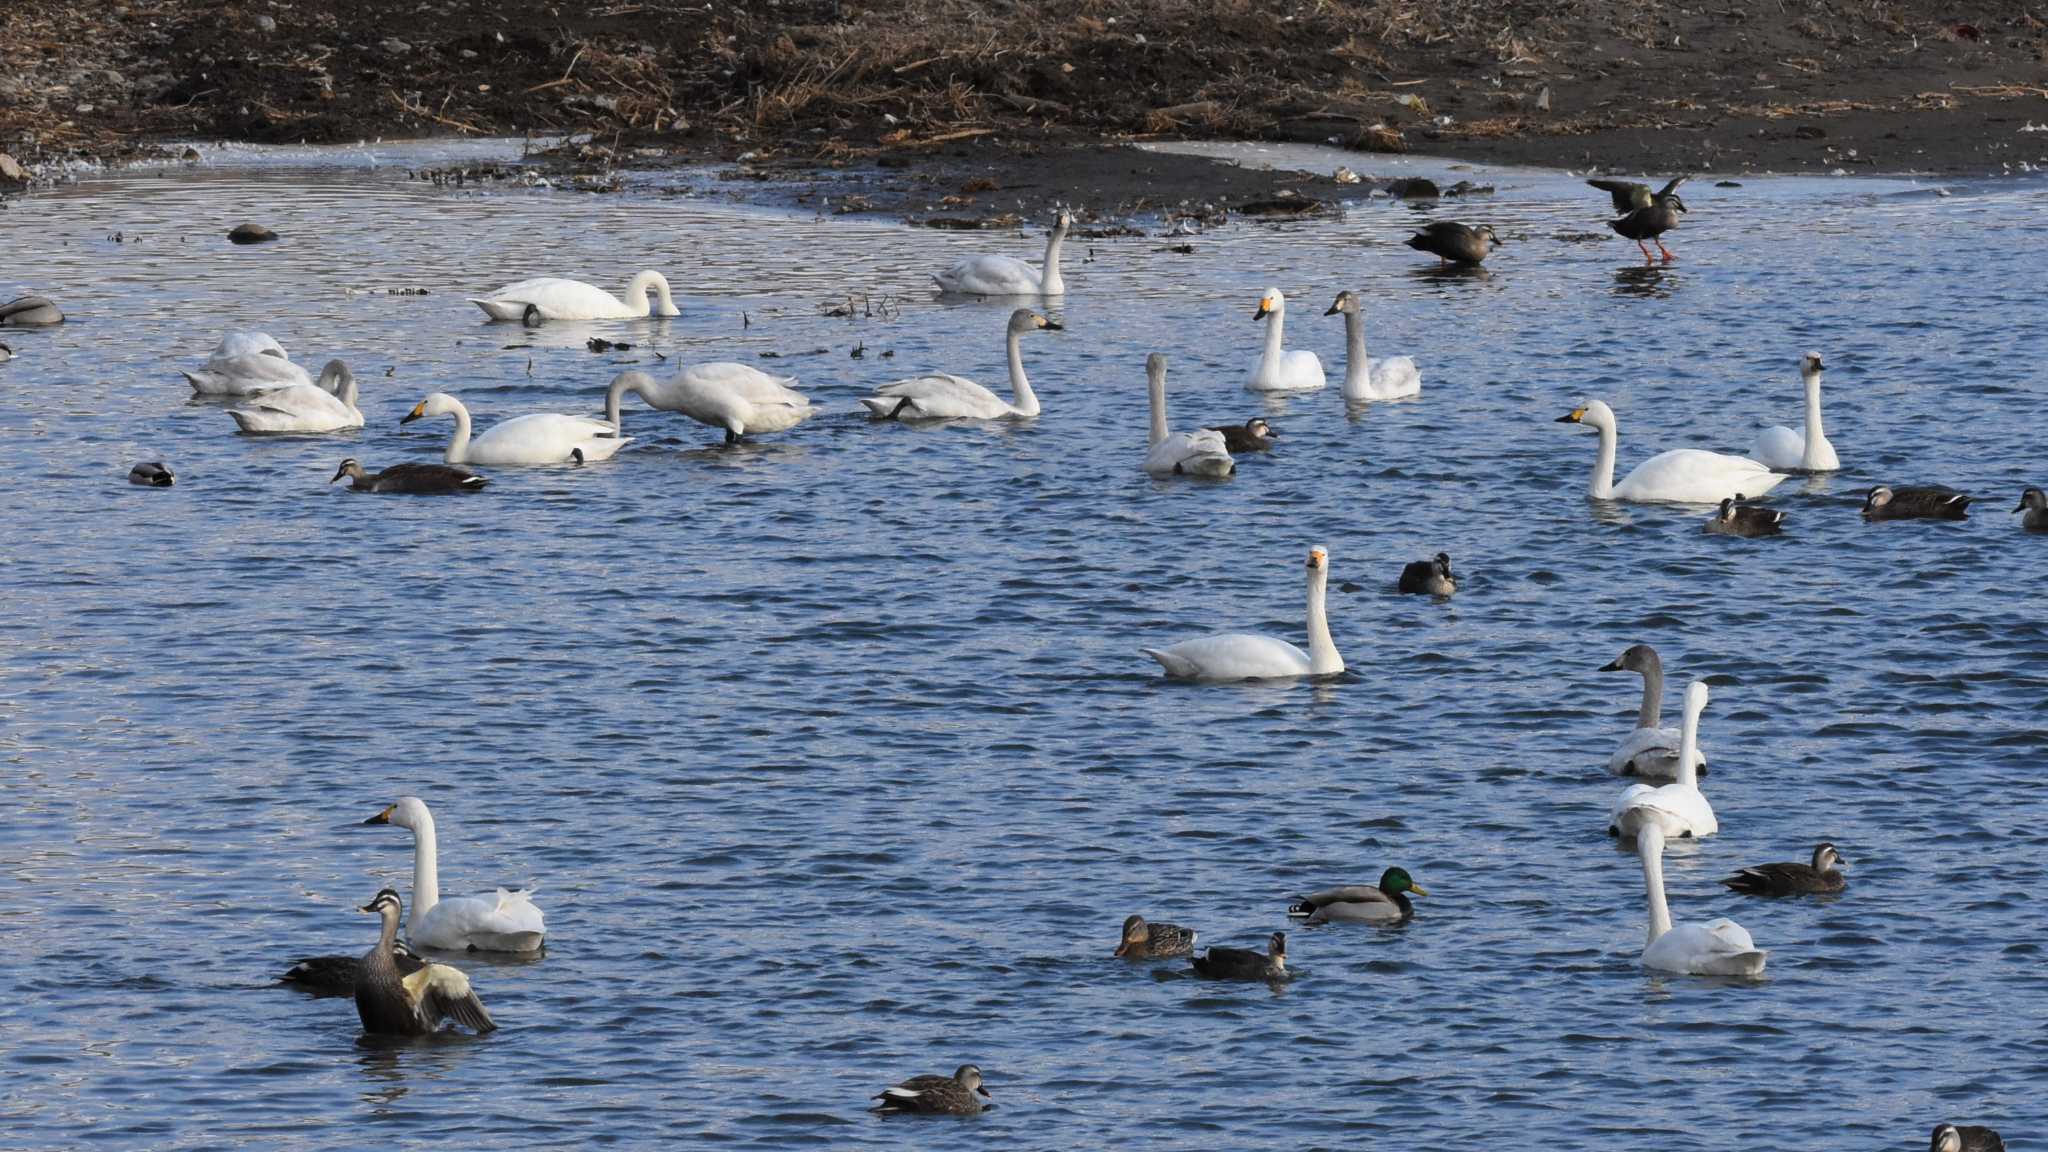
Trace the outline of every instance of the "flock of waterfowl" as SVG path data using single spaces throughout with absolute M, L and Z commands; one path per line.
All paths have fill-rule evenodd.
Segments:
M 283 980 L 317 992 L 352 995 L 365 1032 L 417 1037 L 451 1022 L 484 1033 L 498 1026 L 463 972 L 413 950 L 540 953 L 547 937 L 544 917 L 527 890 L 441 898 L 436 823 L 423 800 L 406 796 L 363 823 L 406 828 L 414 837 L 414 882 L 409 921 L 399 892 L 386 887 L 359 910 L 379 917 L 376 942 L 360 956 L 321 956 L 300 961 Z M 816 410 L 792 379 L 733 362 L 689 364 L 667 379 L 636 370 L 619 373 L 605 390 L 603 416 L 537 413 L 514 416 L 476 434 L 468 409 L 453 395 L 435 391 L 418 402 L 399 423 L 446 416 L 455 424 L 442 464 L 404 463 L 373 473 L 352 457 L 332 477 L 374 494 L 477 491 L 487 480 L 465 467 L 599 463 L 625 446 L 622 405 L 627 395 L 723 431 L 727 441 L 793 429 Z M 1720 827 L 1698 781 L 1709 769 L 1698 726 L 1710 692 L 1699 679 L 1687 685 L 1680 727 L 1662 724 L 1663 667 L 1655 649 L 1638 643 L 1601 670 L 1639 673 L 1644 691 L 1637 722 L 1610 754 L 1609 772 L 1636 779 L 1610 804 L 1605 827 L 1639 855 L 1648 902 L 1644 967 L 1676 974 L 1758 978 L 1768 954 L 1732 919 L 1674 923 L 1664 890 L 1661 856 L 1668 840 L 1714 836 Z M 1748 504 L 1794 474 L 1833 472 L 1842 466 L 1821 422 L 1821 354 L 1801 358 L 1805 422 L 1762 432 L 1748 457 L 1683 448 L 1654 455 L 1615 481 L 1619 421 L 1608 403 L 1590 399 L 1557 420 L 1595 429 L 1599 446 L 1587 493 L 1594 499 L 1719 505 L 1703 530 L 1745 537 L 1780 532 L 1784 513 Z M 263 332 L 228 332 L 200 367 L 184 373 L 195 395 L 231 401 L 227 413 L 244 433 L 322 434 L 364 427 L 355 376 L 338 358 L 313 377 Z M 1346 667 L 1330 635 L 1325 603 L 1330 554 L 1315 546 L 1306 558 L 1307 647 L 1251 632 L 1210 635 L 1141 650 L 1170 677 L 1210 682 L 1331 676 Z M 877 421 L 1025 419 L 1041 411 L 1024 369 L 1021 337 L 1061 326 L 1040 312 L 1018 307 L 1005 325 L 1009 400 L 963 376 L 933 372 L 878 386 L 858 402 Z M 679 315 L 665 277 L 650 270 L 631 279 L 623 299 L 589 284 L 551 276 L 522 280 L 472 300 L 493 320 L 526 323 Z M 1228 477 L 1235 454 L 1269 450 L 1278 436 L 1265 419 L 1174 433 L 1166 417 L 1166 356 L 1147 357 L 1151 428 L 1140 468 L 1154 476 Z M 1216 980 L 1288 980 L 1286 933 L 1272 932 L 1265 951 L 1217 946 L 1197 955 L 1195 929 L 1133 915 L 1124 921 L 1115 955 L 1132 961 L 1187 957 L 1194 974 Z M 1041 267 L 998 254 L 962 258 L 932 276 L 939 292 L 984 297 L 1061 297 L 1060 255 L 1073 218 L 1061 211 L 1050 231 Z M 1342 885 L 1295 898 L 1286 915 L 1311 923 L 1405 923 L 1426 891 L 1401 867 L 1388 867 L 1375 884 Z M 1422 375 L 1413 357 L 1367 358 L 1362 294 L 1343 290 L 1323 314 L 1344 316 L 1348 342 L 1342 394 L 1356 404 L 1419 397 Z M 1285 346 L 1286 299 L 1267 288 L 1254 311 L 1266 334 L 1244 388 L 1255 393 L 1312 392 L 1328 384 L 1319 358 Z M 1838 848 L 1821 842 L 1806 861 L 1743 866 L 1721 882 L 1738 894 L 1775 897 L 1835 894 L 1845 888 Z M 1614 232 L 1673 257 L 1661 238 L 1687 209 L 1676 193 L 1683 176 L 1658 190 L 1625 181 L 1588 181 L 1612 196 Z M 969 1063 L 948 1076 L 920 1075 L 875 1096 L 878 1111 L 971 1114 L 988 1106 L 981 1070 Z M 1965 519 L 1970 496 L 1944 488 L 1880 485 L 1868 490 L 1862 514 L 1869 519 Z M 1500 245 L 1492 228 L 1442 221 L 1421 228 L 1406 244 L 1448 262 L 1479 264 Z M 1457 592 L 1450 555 L 1407 563 L 1396 582 L 1399 592 L 1448 597 Z M 1991 1130 L 1943 1124 L 1934 1130 L 1931 1152 L 1978 1152 L 2003 1146 Z M 60 324 L 62 312 L 40 296 L 0 305 L 0 327 Z M 2048 494 L 2028 487 L 2017 510 L 2027 531 L 2048 531 Z M 145 463 L 130 472 L 134 484 L 166 487 L 176 479 L 163 463 Z

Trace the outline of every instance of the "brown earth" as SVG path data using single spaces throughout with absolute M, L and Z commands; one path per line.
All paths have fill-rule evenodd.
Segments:
M 1832 170 L 1980 174 L 2048 152 L 2048 135 L 2019 132 L 2030 120 L 2048 124 L 2048 23 L 2019 3 L 1943 3 L 1936 0 L 1705 0 L 1689 8 L 1650 0 L 1425 0 L 1260 4 L 1239 0 L 996 0 L 754 0 L 742 4 L 638 0 L 584 3 L 351 0 L 9 0 L 0 6 L 0 149 L 31 165 L 72 154 L 117 159 L 151 143 L 178 139 L 316 143 L 430 135 L 591 134 L 564 162 L 582 167 L 741 158 L 762 171 L 894 170 L 904 178 L 876 186 L 877 209 L 933 200 L 971 215 L 1004 204 L 1100 193 L 1128 206 L 1269 194 L 1280 179 L 1102 148 L 1103 142 L 1177 138 L 1331 140 L 1366 151 L 1416 150 L 1477 159 L 1650 172 Z

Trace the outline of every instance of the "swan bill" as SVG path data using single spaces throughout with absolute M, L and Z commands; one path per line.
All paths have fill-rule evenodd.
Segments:
M 426 403 L 423 399 L 400 421 L 401 426 L 426 417 Z
M 1563 423 L 1582 423 L 1588 409 L 1582 406 L 1575 409 L 1563 416 L 1557 418 L 1554 422 Z
M 391 818 L 398 805 L 394 804 L 387 807 L 377 814 L 362 821 L 363 825 L 387 825 L 391 823 Z

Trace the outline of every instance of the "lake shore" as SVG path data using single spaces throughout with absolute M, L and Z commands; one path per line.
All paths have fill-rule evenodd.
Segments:
M 1158 140 L 1284 140 L 1335 144 L 1358 153 L 1351 167 L 1369 184 L 1387 155 L 1412 152 L 1478 161 L 1658 175 L 1676 172 L 1997 175 L 2044 159 L 2048 130 L 2048 26 L 2020 10 L 1969 18 L 1922 0 L 1875 6 L 1828 2 L 1685 9 L 1650 3 L 1367 3 L 1343 9 L 1256 9 L 1221 0 L 1020 4 L 1004 9 L 939 0 L 860 5 L 788 0 L 742 9 L 641 2 L 573 13 L 525 0 L 437 7 L 313 0 L 287 8 L 138 1 L 105 7 L 67 0 L 22 0 L 0 17 L 0 147 L 32 171 L 66 160 L 161 157 L 164 142 L 350 143 L 368 139 L 446 135 L 575 137 L 543 162 L 596 188 L 607 171 L 711 162 L 741 164 L 733 183 L 821 179 L 807 197 L 832 211 L 920 213 L 997 222 L 1060 200 L 1119 215 L 1337 192 L 1333 174 L 1268 173 L 1119 146 Z M 851 192 L 836 173 L 863 173 Z

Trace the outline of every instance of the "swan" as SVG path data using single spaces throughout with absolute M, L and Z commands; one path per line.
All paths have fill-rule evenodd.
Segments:
M 1342 391 L 1347 401 L 1356 402 L 1391 400 L 1421 395 L 1421 382 L 1419 371 L 1413 359 L 1407 356 L 1391 357 L 1374 362 L 1367 357 L 1362 314 L 1362 299 L 1359 294 L 1346 290 L 1340 292 L 1325 315 L 1342 313 L 1346 319 L 1347 355 Z
M 228 331 L 211 353 L 205 365 L 197 371 L 183 371 L 196 395 L 241 397 L 254 395 L 294 385 L 311 385 L 315 382 L 305 368 L 290 361 L 284 348 L 269 334 L 253 331 Z
M 1643 676 L 1643 692 L 1636 727 L 1620 741 L 1609 761 L 1610 773 L 1671 781 L 1677 777 L 1677 754 L 1683 738 L 1679 728 L 1661 726 L 1661 710 L 1665 679 L 1659 654 L 1650 644 L 1635 644 L 1598 671 L 1633 671 Z M 1707 772 L 1703 747 L 1695 746 L 1695 767 L 1699 775 Z
M 295 384 L 262 393 L 227 411 L 244 433 L 322 433 L 362 427 L 365 419 L 357 406 L 357 383 L 351 371 L 341 359 L 333 359 L 325 366 L 317 384 Z
M 452 415 L 457 426 L 443 459 L 447 464 L 526 465 L 597 462 L 608 459 L 632 438 L 619 436 L 614 426 L 600 419 L 552 413 L 526 414 L 502 421 L 471 441 L 471 418 L 464 404 L 449 394 L 437 392 L 427 396 L 400 421 L 401 425 L 426 417 Z
M 1061 210 L 1048 237 L 1041 271 L 1016 258 L 997 255 L 978 255 L 959 259 L 932 278 L 941 293 L 986 296 L 1063 295 L 1064 285 L 1059 266 L 1062 244 L 1072 224 L 1071 213 Z
M 1726 497 L 1760 496 L 1787 478 L 1752 459 L 1692 449 L 1680 449 L 1660 453 L 1641 463 L 1617 484 L 1613 480 L 1618 431 L 1614 412 L 1601 400 L 1589 400 L 1556 421 L 1560 423 L 1580 423 L 1599 431 L 1599 449 L 1589 485 L 1589 496 L 1594 499 L 1627 501 L 1716 504 Z
M 1328 567 L 1327 550 L 1319 545 L 1310 549 L 1307 562 L 1307 628 L 1311 651 L 1307 653 L 1285 641 L 1261 635 L 1242 633 L 1218 634 L 1181 642 L 1163 649 L 1140 649 L 1158 662 L 1170 678 L 1219 681 L 1335 675 L 1346 667 L 1331 639 L 1325 615 L 1325 589 Z
M 725 441 L 731 443 L 750 433 L 784 431 L 814 412 L 807 397 L 793 390 L 797 378 L 773 376 L 741 363 L 721 362 L 686 366 L 676 377 L 662 381 L 636 369 L 623 372 L 614 379 L 607 393 L 606 418 L 614 428 L 620 428 L 622 398 L 631 391 L 655 408 L 680 412 L 700 423 L 725 430 Z
M 495 895 L 439 899 L 436 831 L 434 821 L 425 803 L 415 797 L 405 797 L 364 821 L 364 825 L 390 825 L 410 829 L 415 837 L 414 899 L 408 933 L 414 947 L 514 952 L 532 952 L 543 947 L 545 929 L 541 910 L 530 901 L 530 889 L 516 891 L 498 890 Z
M 1679 974 L 1757 977 L 1764 972 L 1767 952 L 1757 949 L 1748 931 L 1726 917 L 1703 923 L 1672 924 L 1663 882 L 1662 855 L 1666 836 L 1662 828 L 1653 823 L 1643 828 L 1636 845 L 1643 869 L 1649 909 L 1648 942 L 1642 954 L 1642 964 L 1647 968 Z
M 288 353 L 275 338 L 264 332 L 252 330 L 229 330 L 224 333 L 220 341 L 209 355 L 209 361 L 232 359 L 242 356 L 268 353 L 276 357 L 288 359 Z
M 591 284 L 558 277 L 537 277 L 510 284 L 480 298 L 469 298 L 495 321 L 516 321 L 524 319 L 529 305 L 538 310 L 539 317 L 546 320 L 598 320 L 646 318 L 651 314 L 669 318 L 680 314 L 672 299 L 669 285 L 663 274 L 650 270 L 637 274 L 626 288 L 624 301 Z M 649 304 L 650 289 L 658 298 L 658 305 Z
M 353 986 L 354 999 L 366 1034 L 420 1036 L 436 1032 L 444 1020 L 451 1019 L 481 1035 L 497 1027 L 463 972 L 449 965 L 427 962 L 399 948 L 395 939 L 402 906 L 396 891 L 386 888 L 358 910 L 380 915 L 380 940 L 359 961 Z
M 47 298 L 35 295 L 19 297 L 0 305 L 0 327 L 38 327 L 63 323 L 64 317 L 59 308 Z
M 1682 734 L 1675 783 L 1655 787 L 1640 783 L 1631 785 L 1619 795 L 1610 808 L 1608 831 L 1624 841 L 1639 839 L 1644 829 L 1655 828 L 1670 838 L 1706 837 L 1717 832 L 1719 826 L 1710 804 L 1698 787 L 1695 765 L 1699 759 L 1697 733 L 1700 714 L 1709 698 L 1706 683 L 1697 680 L 1688 685 L 1685 697 Z
M 986 388 L 963 377 L 940 373 L 899 380 L 878 388 L 874 396 L 861 398 L 860 403 L 876 417 L 906 420 L 1027 418 L 1038 416 L 1041 406 L 1026 377 L 1021 356 L 1020 335 L 1031 330 L 1061 331 L 1062 325 L 1028 309 L 1017 309 L 1009 319 L 1006 335 L 1009 375 L 1015 403 L 1007 403 Z
M 1168 433 L 1165 395 L 1166 356 L 1152 352 L 1146 362 L 1150 399 L 1150 446 L 1141 468 L 1153 476 L 1188 475 L 1220 477 L 1231 475 L 1235 466 L 1221 432 L 1207 429 L 1192 432 Z
M 1326 386 L 1325 374 L 1319 360 L 1314 353 L 1304 350 L 1282 351 L 1285 305 L 1284 297 L 1278 288 L 1268 288 L 1263 293 L 1254 315 L 1255 321 L 1270 319 L 1262 355 L 1246 385 L 1246 390 L 1253 392 L 1284 392 L 1320 390 Z
M 1839 470 L 1840 464 L 1835 450 L 1824 434 L 1820 402 L 1820 388 L 1824 363 L 1819 352 L 1808 351 L 1801 359 L 1801 371 L 1805 394 L 1805 423 L 1796 429 L 1775 425 L 1760 434 L 1751 453 L 1752 458 L 1775 470 L 1789 472 L 1826 472 Z

